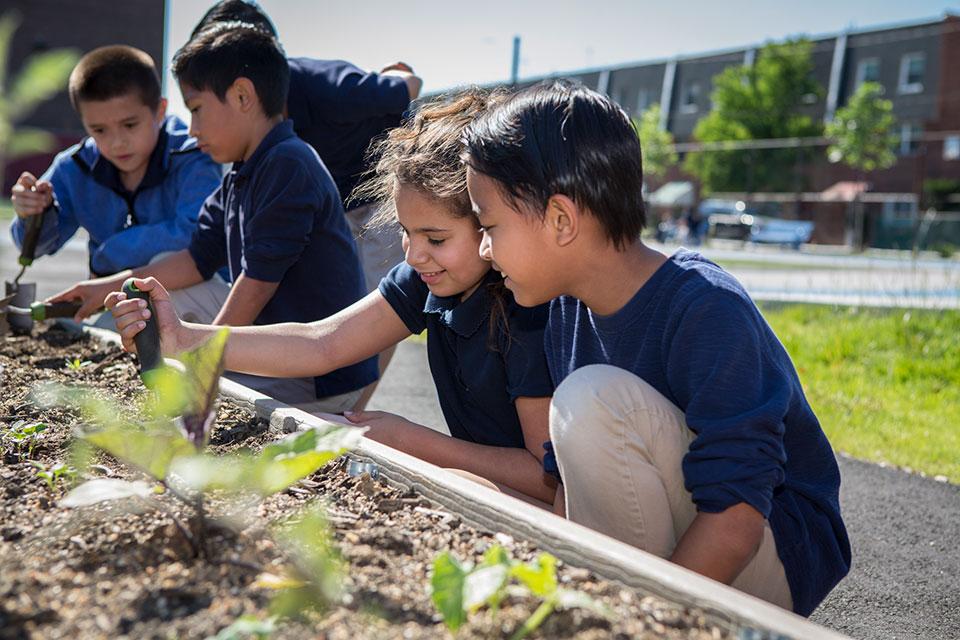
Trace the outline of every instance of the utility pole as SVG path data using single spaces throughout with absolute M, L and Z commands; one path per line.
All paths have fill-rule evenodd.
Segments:
M 513 39 L 512 61 L 511 74 L 511 86 L 515 86 L 518 82 L 520 55 L 520 46 L 521 38 L 517 34 Z

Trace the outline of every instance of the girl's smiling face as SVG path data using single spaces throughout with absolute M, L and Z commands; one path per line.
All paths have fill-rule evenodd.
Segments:
M 440 297 L 459 295 L 462 301 L 474 292 L 490 268 L 490 263 L 480 257 L 479 249 L 482 234 L 473 215 L 458 217 L 450 211 L 449 206 L 412 187 L 400 184 L 396 187 L 395 200 L 397 220 L 403 230 L 402 243 L 405 253 L 406 262 L 415 269 L 433 294 Z

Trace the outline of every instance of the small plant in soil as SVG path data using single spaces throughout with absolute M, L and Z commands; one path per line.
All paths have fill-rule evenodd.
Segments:
M 47 429 L 47 425 L 41 422 L 35 423 L 28 423 L 22 420 L 14 423 L 7 429 L 3 435 L 3 439 L 13 444 L 17 454 L 18 458 L 22 461 L 24 457 L 24 450 L 26 450 L 26 457 L 30 459 L 33 455 L 34 449 L 40 438 L 42 433 Z
M 143 421 L 131 423 L 123 419 L 120 408 L 81 389 L 60 387 L 41 390 L 39 396 L 49 402 L 64 403 L 80 408 L 92 426 L 78 434 L 80 440 L 106 452 L 127 465 L 141 471 L 147 479 L 131 481 L 115 478 L 94 478 L 73 489 L 59 504 L 70 507 L 84 507 L 106 501 L 132 498 L 167 513 L 196 556 L 213 559 L 208 543 L 208 516 L 205 504 L 210 493 L 216 491 L 238 504 L 252 494 L 260 499 L 283 490 L 312 473 L 358 443 L 364 430 L 335 425 L 298 432 L 267 446 L 257 456 L 243 450 L 223 457 L 205 452 L 213 419 L 228 329 L 224 329 L 195 350 L 181 355 L 184 371 L 166 366 L 151 372 L 151 394 L 142 413 Z M 186 505 L 193 516 L 186 523 L 155 497 L 165 493 Z
M 77 356 L 73 358 L 65 358 L 65 365 L 68 370 L 72 372 L 79 372 L 84 368 L 91 365 L 93 363 L 88 360 L 83 360 Z
M 55 491 L 57 484 L 61 482 L 68 484 L 73 484 L 78 476 L 77 470 L 70 466 L 62 462 L 58 462 L 49 467 L 44 463 L 37 461 L 31 461 L 31 464 L 38 469 L 36 476 L 45 481 L 51 492 Z
M 555 556 L 542 552 L 533 563 L 523 563 L 512 559 L 501 545 L 493 545 L 487 550 L 479 564 L 460 563 L 447 551 L 442 552 L 434 559 L 431 580 L 431 597 L 449 629 L 456 631 L 465 621 L 470 614 L 487 605 L 495 614 L 505 597 L 533 595 L 543 600 L 537 609 L 512 635 L 512 640 L 519 640 L 534 632 L 556 609 L 585 608 L 609 619 L 613 615 L 598 602 L 581 592 L 559 588 Z

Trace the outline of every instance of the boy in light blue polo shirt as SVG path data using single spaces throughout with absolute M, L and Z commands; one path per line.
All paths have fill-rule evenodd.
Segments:
M 186 125 L 174 116 L 165 116 L 166 100 L 161 97 L 157 72 L 149 55 L 126 45 L 102 47 L 85 55 L 72 72 L 69 85 L 70 98 L 90 137 L 60 153 L 39 181 L 29 173 L 22 174 L 12 190 L 11 198 L 17 215 L 10 229 L 17 245 L 23 242 L 25 217 L 43 215 L 37 255 L 55 254 L 82 226 L 89 234 L 89 271 L 94 278 L 145 265 L 160 254 L 185 248 L 193 232 L 201 205 L 220 182 L 220 167 L 197 147 L 195 140 L 188 135 Z M 85 317 L 102 306 L 104 294 L 86 299 L 79 315 Z M 55 298 L 66 299 L 82 298 L 80 289 L 72 288 Z M 178 303 L 178 309 L 200 320 L 211 316 L 197 316 Z

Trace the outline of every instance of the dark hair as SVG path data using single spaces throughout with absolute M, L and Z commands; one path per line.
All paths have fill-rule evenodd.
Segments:
M 384 226 L 396 223 L 396 206 L 394 200 L 397 188 L 401 185 L 417 190 L 444 207 L 453 218 L 474 217 L 466 183 L 466 169 L 460 158 L 462 151 L 461 138 L 466 127 L 493 105 L 501 102 L 507 97 L 503 91 L 492 91 L 473 87 L 454 94 L 439 96 L 421 105 L 415 114 L 390 131 L 386 137 L 373 143 L 367 155 L 371 168 L 367 171 L 365 180 L 351 194 L 352 199 L 375 200 L 379 210 L 371 225 Z M 499 278 L 488 286 L 492 301 L 490 321 L 490 345 L 496 350 L 496 334 L 501 331 L 509 338 L 505 300 L 510 295 Z
M 198 34 L 214 24 L 225 22 L 244 22 L 265 31 L 274 37 L 278 37 L 275 27 L 259 5 L 254 2 L 246 0 L 220 0 L 209 9 L 197 24 L 191 34 L 190 39 L 195 38 Z
M 533 210 L 542 216 L 552 194 L 566 195 L 599 220 L 608 237 L 617 248 L 623 248 L 637 239 L 645 224 L 641 151 L 637 133 L 624 111 L 607 97 L 583 86 L 565 81 L 555 81 L 526 89 L 477 118 L 465 131 L 463 139 L 465 150 L 463 159 L 472 169 L 494 179 L 516 211 Z
M 149 54 L 133 47 L 124 45 L 112 45 L 97 48 L 84 55 L 71 72 L 68 85 L 68 93 L 74 109 L 79 110 L 80 103 L 84 101 L 103 101 L 133 92 L 138 93 L 143 103 L 156 112 L 161 98 L 161 85 L 155 64 Z
M 289 83 L 289 65 L 281 47 L 274 37 L 249 24 L 237 22 L 216 23 L 203 31 L 180 49 L 173 58 L 173 72 L 179 82 L 201 91 L 210 89 L 222 102 L 229 88 L 238 77 L 248 78 L 253 84 L 263 110 L 268 118 L 284 113 Z

